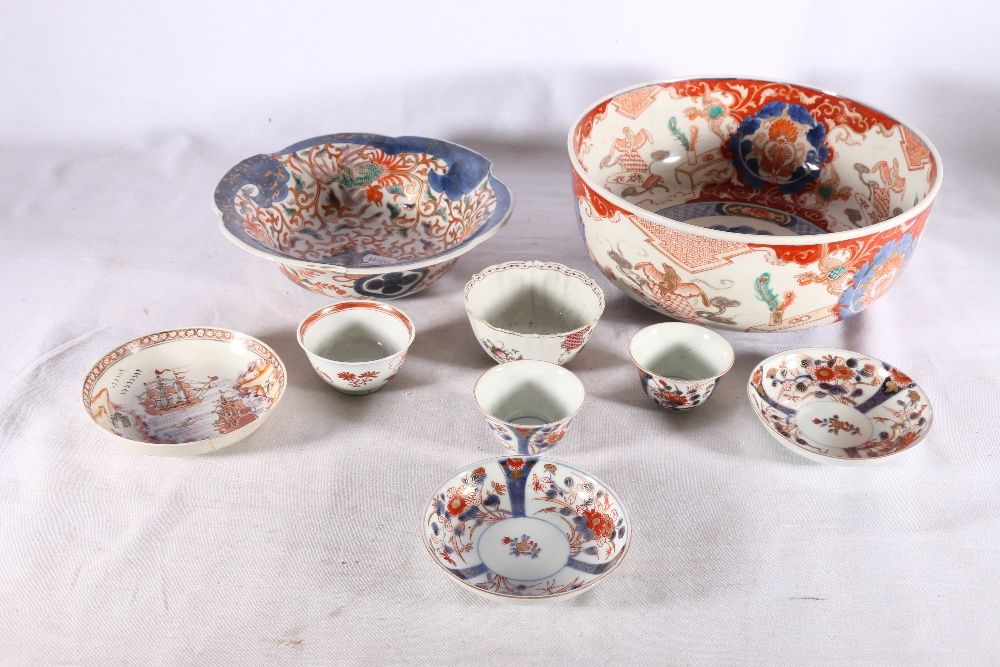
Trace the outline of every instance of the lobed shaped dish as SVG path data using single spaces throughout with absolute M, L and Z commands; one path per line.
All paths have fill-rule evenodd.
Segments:
M 876 358 L 850 351 L 828 348 L 800 348 L 779 353 L 761 362 L 751 375 L 748 385 L 749 400 L 755 411 L 772 436 L 795 453 L 818 462 L 846 466 L 856 466 L 877 463 L 913 448 L 928 434 L 934 414 L 925 392 L 905 373 Z
M 734 330 L 769 332 L 802 329 L 832 323 L 859 313 L 884 294 L 910 260 L 941 185 L 943 170 L 938 152 L 917 130 L 868 105 L 811 87 L 757 79 L 703 78 L 651 83 L 621 91 L 592 105 L 571 128 L 568 140 L 580 229 L 593 260 L 625 294 L 651 308 L 679 320 Z
M 261 426 L 280 400 L 286 385 L 285 366 L 273 350 L 259 340 L 241 333 L 224 329 L 200 327 L 161 331 L 134 339 L 109 352 L 89 370 L 83 385 L 83 405 L 95 424 L 123 445 L 146 454 L 164 456 L 201 454 L 226 447 L 248 436 Z
M 631 542 L 631 525 L 621 501 L 607 485 L 589 474 L 565 463 L 537 457 L 494 458 L 467 466 L 444 481 L 428 500 L 422 515 L 422 541 L 435 563 L 464 588 L 497 601 L 534 604 L 564 600 L 580 594 L 614 571 L 623 559 Z
M 461 255 L 498 232 L 510 217 L 513 201 L 510 190 L 491 173 L 492 164 L 478 153 L 450 142 L 418 137 L 390 137 L 374 134 L 345 133 L 328 135 L 302 141 L 278 152 L 250 157 L 231 168 L 216 187 L 213 202 L 223 233 L 240 248 L 277 263 L 284 275 L 306 289 L 325 296 L 353 299 L 393 299 L 420 291 L 448 272 Z

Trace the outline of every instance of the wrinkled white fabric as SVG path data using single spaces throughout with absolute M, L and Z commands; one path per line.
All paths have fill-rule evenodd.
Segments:
M 448 3 L 394 5 L 169 3 L 153 8 L 115 0 L 105 4 L 11 3 L 0 8 L 0 346 L 5 364 L 0 383 L 0 665 L 234 665 L 271 664 L 1000 665 L 1000 514 L 997 393 L 1000 242 L 996 116 L 1000 74 L 988 31 L 998 13 L 955 19 L 948 6 L 908 3 L 886 11 L 867 5 L 757 8 L 729 1 L 708 6 Z M 735 70 L 831 87 L 897 113 L 928 134 L 945 158 L 944 188 L 912 261 L 892 290 L 869 311 L 846 322 L 797 334 L 724 334 L 736 349 L 737 363 L 707 404 L 688 415 L 665 415 L 643 395 L 625 348 L 634 331 L 663 318 L 623 296 L 590 262 L 575 224 L 564 135 L 577 113 L 600 94 L 646 79 Z M 295 324 L 326 301 L 288 282 L 269 262 L 240 251 L 221 235 L 208 201 L 219 176 L 241 158 L 326 132 L 355 130 L 439 136 L 483 152 L 516 195 L 514 217 L 498 236 L 470 252 L 436 286 L 395 303 L 415 320 L 417 337 L 398 379 L 367 398 L 340 396 L 317 378 L 294 339 Z M 614 487 L 632 514 L 635 542 L 620 569 L 571 603 L 537 608 L 499 607 L 448 582 L 422 548 L 417 527 L 424 500 L 443 478 L 467 463 L 499 453 L 472 399 L 473 382 L 492 363 L 477 345 L 462 307 L 461 288 L 472 274 L 495 262 L 529 258 L 553 260 L 587 272 L 606 289 L 608 308 L 586 348 L 569 365 L 589 390 L 583 410 L 552 455 L 590 471 Z M 272 417 L 251 438 L 212 455 L 177 459 L 151 458 L 122 448 L 88 422 L 79 399 L 84 372 L 106 351 L 142 333 L 189 325 L 226 327 L 260 337 L 283 357 L 291 383 Z M 868 470 L 825 467 L 794 456 L 766 434 L 746 401 L 744 384 L 756 361 L 783 349 L 824 344 L 873 354 L 898 366 L 925 388 L 937 413 L 931 435 L 910 453 Z

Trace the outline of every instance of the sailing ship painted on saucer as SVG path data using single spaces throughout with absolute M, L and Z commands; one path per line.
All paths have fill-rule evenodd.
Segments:
M 212 329 L 188 329 L 158 333 L 133 341 L 110 353 L 90 371 L 84 385 L 84 403 L 95 423 L 130 446 L 148 453 L 190 454 L 213 450 L 249 435 L 278 400 L 285 387 L 285 371 L 280 359 L 260 341 L 234 332 Z
M 192 386 L 180 369 L 167 369 L 163 370 L 154 370 L 155 381 L 144 383 L 145 391 L 138 396 L 138 401 L 149 415 L 160 415 L 192 407 L 203 402 L 202 394 L 212 387 L 214 382 L 218 381 L 218 376 L 211 376 L 197 387 Z

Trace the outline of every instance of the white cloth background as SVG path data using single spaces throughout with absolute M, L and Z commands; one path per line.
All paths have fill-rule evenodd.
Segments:
M 495 665 L 1000 665 L 1000 458 L 998 443 L 998 132 L 1000 92 L 995 5 L 963 3 L 430 3 L 36 2 L 0 6 L 0 351 L 0 661 L 4 665 L 490 664 Z M 846 322 L 797 334 L 725 334 L 737 351 L 737 364 L 707 405 L 686 416 L 664 415 L 643 396 L 625 349 L 631 333 L 662 318 L 618 293 L 589 261 L 573 217 L 564 134 L 578 113 L 600 95 L 646 79 L 731 72 L 799 81 L 842 92 L 898 114 L 934 140 L 945 160 L 945 185 L 914 259 L 892 291 L 868 312 Z M 217 180 L 235 161 L 338 130 L 434 136 L 464 143 L 489 157 L 517 197 L 513 220 L 497 237 L 472 251 L 436 286 L 398 302 L 418 326 L 412 353 L 392 386 L 366 398 L 340 396 L 315 377 L 292 332 L 299 319 L 325 302 L 222 238 L 208 200 Z M 498 606 L 459 590 L 430 561 L 417 536 L 421 504 L 439 481 L 466 463 L 498 453 L 470 396 L 475 378 L 492 364 L 471 335 L 459 292 L 471 274 L 495 262 L 525 258 L 553 259 L 590 273 L 605 287 L 609 306 L 588 346 L 569 366 L 589 388 L 585 407 L 554 455 L 590 471 L 616 488 L 634 519 L 634 544 L 620 569 L 590 592 L 564 605 L 528 609 Z M 148 458 L 119 446 L 89 424 L 78 397 L 83 374 L 106 350 L 143 333 L 185 325 L 225 326 L 262 338 L 283 357 L 291 377 L 287 394 L 270 420 L 253 437 L 217 454 L 181 459 Z M 901 367 L 926 389 L 937 413 L 933 431 L 913 452 L 872 469 L 833 469 L 795 457 L 764 432 L 746 401 L 744 384 L 756 360 L 802 345 L 832 345 L 874 354 Z

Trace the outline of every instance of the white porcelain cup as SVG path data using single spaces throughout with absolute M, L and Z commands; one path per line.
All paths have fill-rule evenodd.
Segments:
M 397 374 L 405 359 L 407 351 L 414 338 L 415 329 L 411 320 L 397 308 L 382 303 L 367 301 L 346 301 L 320 309 L 306 317 L 299 325 L 297 337 L 299 343 L 306 353 L 313 367 L 323 380 L 342 393 L 355 395 L 374 393 Z
M 605 307 L 604 295 L 599 286 L 585 274 L 557 263 L 533 261 L 515 261 L 488 267 L 470 280 L 464 291 L 465 306 L 474 332 L 482 347 L 496 362 L 503 363 L 520 359 L 531 359 L 563 364 L 572 359 L 587 342 Z
M 641 384 L 645 392 L 659 407 L 672 412 L 688 410 L 704 403 L 713 392 L 719 380 L 733 365 L 735 358 L 732 346 L 719 334 L 702 326 L 684 323 L 661 323 L 644 328 L 633 336 L 629 345 L 629 353 L 639 372 Z
M 479 378 L 474 389 L 474 397 L 498 442 L 511 453 L 522 455 L 536 455 L 546 451 L 562 440 L 571 421 L 581 408 L 585 395 L 584 386 L 576 375 L 556 364 L 535 360 L 517 360 L 491 368 Z

